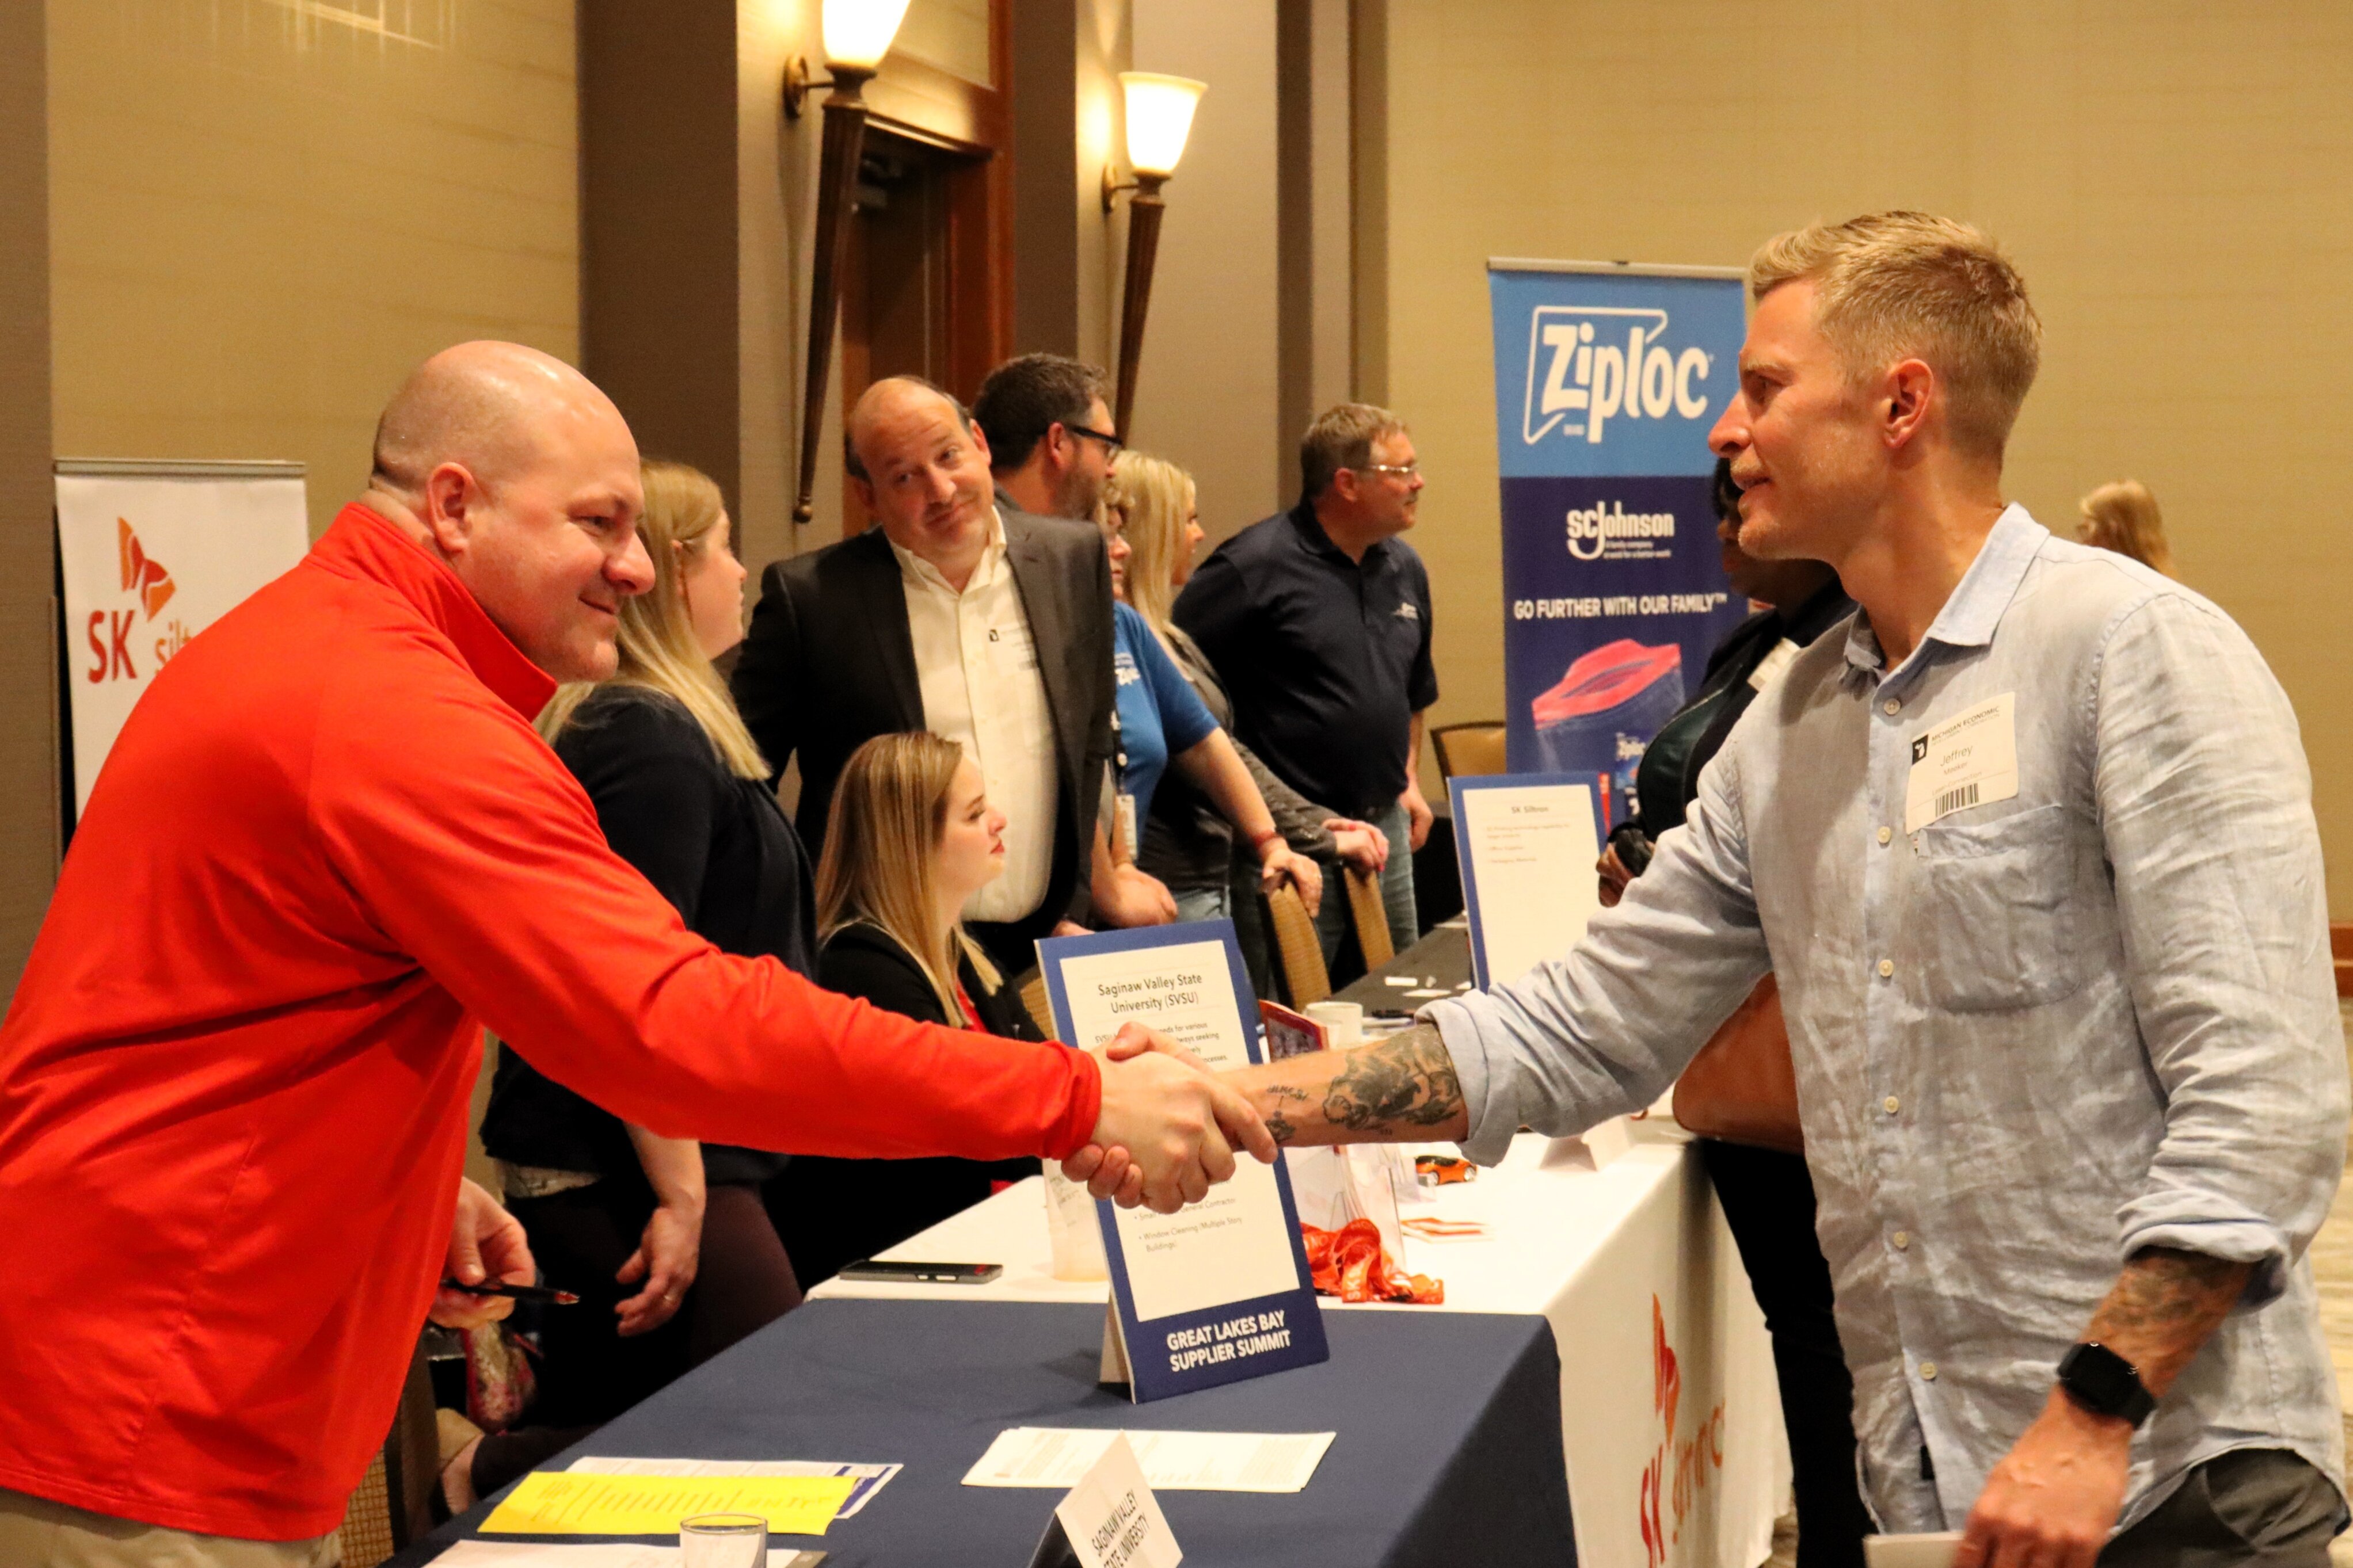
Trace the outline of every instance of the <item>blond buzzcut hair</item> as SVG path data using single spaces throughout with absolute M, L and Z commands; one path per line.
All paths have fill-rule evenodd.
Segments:
M 1905 358 L 1918 357 L 1934 370 L 1947 395 L 1948 426 L 1957 449 L 1998 461 L 2039 368 L 2042 326 L 2021 274 L 1989 235 L 1970 225 L 1919 212 L 1894 210 L 1785 232 L 1761 246 L 1748 266 L 1748 287 L 1757 302 L 1784 284 L 1804 280 L 1815 285 L 1814 321 L 1859 382 Z

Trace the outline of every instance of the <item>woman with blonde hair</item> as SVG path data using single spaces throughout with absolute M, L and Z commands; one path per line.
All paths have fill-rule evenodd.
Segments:
M 2102 485 L 2083 498 L 2077 532 L 2078 542 L 2125 555 L 2147 565 L 2169 577 L 2178 577 L 2158 507 L 2153 494 L 2137 480 L 2127 479 Z
M 1222 731 L 1232 731 L 1231 698 L 1205 655 L 1169 616 L 1176 593 L 1191 576 L 1193 554 L 1205 536 L 1198 519 L 1196 486 L 1186 470 L 1164 459 L 1131 451 L 1123 454 L 1106 498 L 1113 535 L 1114 591 L 1173 663 Z M 1256 858 L 1240 856 L 1230 818 L 1198 784 L 1178 773 L 1163 781 L 1143 822 L 1137 865 L 1168 887 L 1183 921 L 1227 915 L 1233 919 L 1255 986 L 1265 990 L 1272 971 L 1254 895 L 1263 875 Z M 1371 825 L 1348 819 L 1300 795 L 1237 740 L 1231 742 L 1282 839 L 1293 853 L 1324 861 L 1324 879 L 1335 885 L 1341 862 L 1377 874 L 1389 852 L 1386 836 Z
M 818 874 L 818 980 L 823 986 L 915 1019 L 1027 1041 L 1044 1037 L 982 950 L 963 931 L 960 910 L 1004 869 L 1006 816 L 987 801 L 981 771 L 955 742 L 920 731 L 875 736 L 860 746 L 844 764 L 831 805 Z M 812 1284 L 936 1223 L 1039 1169 L 1037 1160 L 979 1162 L 953 1158 L 863 1160 L 799 1156 L 770 1191 L 771 1210 L 800 1279 Z
M 581 1304 L 546 1314 L 536 1421 L 557 1426 L 601 1423 L 799 1302 L 800 1291 L 758 1190 L 786 1165 L 784 1155 L 661 1137 L 621 1120 L 543 1076 L 503 1043 L 481 1140 L 501 1166 L 510 1206 L 525 1226 L 548 1282 L 581 1295 Z M 711 662 L 742 637 L 744 569 L 731 550 L 729 517 L 715 482 L 686 466 L 649 460 L 641 468 L 645 505 L 638 529 L 656 575 L 652 588 L 620 606 L 617 673 L 605 681 L 560 688 L 537 726 L 587 793 L 610 846 L 672 901 L 690 928 L 729 953 L 774 956 L 803 975 L 815 974 L 815 918 L 805 853 L 765 783 L 767 768 Z

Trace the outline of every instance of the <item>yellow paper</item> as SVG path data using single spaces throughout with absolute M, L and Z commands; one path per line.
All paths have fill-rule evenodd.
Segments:
M 822 1536 L 857 1482 L 851 1477 L 766 1477 L 613 1475 L 576 1472 L 533 1472 L 498 1505 L 481 1528 L 486 1532 L 557 1534 L 651 1535 L 675 1534 L 682 1520 L 709 1513 L 745 1513 L 765 1516 L 773 1533 Z

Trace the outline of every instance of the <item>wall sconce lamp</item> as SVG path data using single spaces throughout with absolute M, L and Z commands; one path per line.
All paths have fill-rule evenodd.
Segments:
M 815 469 L 864 132 L 869 110 L 861 95 L 863 85 L 877 74 L 902 20 L 910 0 L 824 0 L 822 15 L 823 47 L 830 81 L 812 82 L 806 59 L 797 57 L 786 66 L 782 90 L 786 115 L 798 119 L 809 90 L 822 85 L 832 89 L 822 104 L 823 128 L 797 492 L 793 516 L 797 525 L 812 521 Z
M 1133 190 L 1128 234 L 1113 424 L 1114 433 L 1127 437 L 1165 202 L 1158 194 L 1180 161 L 1205 82 L 1156 73 L 1124 72 L 1118 75 L 1124 97 L 1128 160 L 1135 179 L 1118 183 L 1114 166 L 1105 165 L 1102 201 L 1106 215 L 1113 210 L 1114 194 Z

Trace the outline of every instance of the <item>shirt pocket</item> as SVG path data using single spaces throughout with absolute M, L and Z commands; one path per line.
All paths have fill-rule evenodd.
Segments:
M 1921 900 L 1918 951 L 1929 1004 L 1957 1014 L 2004 1011 L 2045 1005 L 2073 994 L 2084 984 L 2078 912 L 2069 908 L 2075 879 L 2073 838 L 2064 807 L 2048 805 L 1982 823 L 1933 825 L 1919 831 L 1916 842 Z

